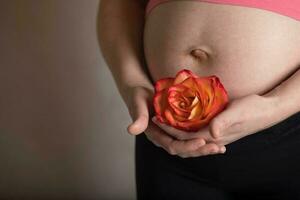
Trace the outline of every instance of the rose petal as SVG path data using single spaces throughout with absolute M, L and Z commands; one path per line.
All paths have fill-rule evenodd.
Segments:
M 175 119 L 173 114 L 170 109 L 166 109 L 164 113 L 167 121 L 171 126 L 176 127 L 177 125 L 177 120 Z
M 172 110 L 178 115 L 182 117 L 183 117 L 187 118 L 189 115 L 190 111 L 180 107 L 180 105 L 179 105 L 182 101 L 177 97 L 178 98 L 174 97 L 173 97 L 169 95 L 168 98 L 168 102 Z
M 176 115 L 173 115 L 174 119 L 177 121 L 186 121 L 186 117 L 182 117 L 178 115 L 174 114 Z
M 190 92 L 182 94 L 187 97 L 193 97 L 193 99 L 194 99 L 196 95 L 197 97 L 201 102 L 204 99 L 207 99 L 207 94 L 202 92 L 204 88 L 206 91 L 206 85 L 199 82 L 200 81 L 208 81 L 206 80 L 201 80 L 201 78 L 197 78 L 191 77 L 181 83 L 181 85 L 185 85 L 184 86 L 189 88 L 190 89 L 185 92 Z M 200 103 L 202 103 L 203 105 L 203 102 Z M 202 106 L 205 107 L 204 105 Z
M 174 115 L 168 110 L 165 115 L 167 118 L 168 123 L 172 126 L 178 129 L 183 130 L 188 132 L 192 132 L 197 131 L 201 128 L 205 126 L 209 123 L 209 120 L 207 119 L 188 120 L 176 120 L 175 115 Z
M 224 107 L 228 102 L 228 97 L 227 93 L 225 89 L 218 78 L 215 76 L 211 76 L 212 83 L 212 87 L 214 90 L 214 96 L 213 101 L 207 109 L 208 109 L 206 114 L 210 114 L 207 112 L 216 113 L 217 113 L 224 109 Z
M 169 88 L 169 92 L 171 95 L 171 92 L 175 91 L 181 94 L 182 95 L 182 99 L 183 97 L 187 103 L 188 101 L 190 106 L 192 104 L 192 100 L 195 98 L 196 94 L 197 85 L 193 77 L 190 77 L 180 84 L 178 84 Z
M 171 108 L 175 111 L 175 113 L 181 116 L 183 116 L 188 117 L 190 112 L 190 110 L 180 107 L 180 104 L 184 102 L 179 100 L 181 99 L 177 99 L 173 97 L 170 97 L 169 95 L 168 100 L 169 104 Z
M 189 89 L 189 88 L 181 84 L 176 84 L 178 85 L 174 85 L 168 88 L 168 93 L 174 92 L 178 92 L 178 93 L 186 91 L 190 90 Z
M 219 79 L 215 79 L 214 86 L 214 94 L 215 92 L 214 100 L 210 109 L 211 115 L 215 116 L 217 114 L 223 110 L 227 104 L 229 100 L 228 99 L 227 91 L 224 88 L 218 80 Z
M 203 116 L 205 116 L 210 112 L 213 102 L 215 94 L 215 92 L 213 86 L 213 80 L 209 77 L 205 77 L 207 78 L 198 78 L 196 79 L 198 86 L 200 98 L 202 102 L 202 106 L 204 110 L 203 112 Z
M 155 93 L 153 100 L 154 109 L 156 114 L 156 116 L 161 123 L 165 122 L 164 118 L 165 118 L 164 114 L 164 110 L 166 109 L 168 105 L 167 98 L 167 94 L 166 90 L 162 90 L 162 91 Z
M 167 121 L 166 123 L 178 129 L 183 130 L 188 132 L 195 131 L 196 131 L 203 127 L 209 123 L 209 120 L 207 119 L 201 119 L 189 120 L 178 117 L 172 110 L 168 108 L 168 109 L 165 110 L 165 114 L 164 112 Z
M 196 80 L 197 78 L 190 76 L 192 77 L 189 77 L 184 80 L 180 83 L 178 84 L 183 85 L 189 88 L 194 88 L 194 89 L 198 87 L 197 84 Z
M 154 106 L 158 120 L 164 123 L 166 123 L 176 128 L 187 131 L 196 131 L 207 125 L 212 118 L 224 109 L 228 102 L 228 96 L 224 87 L 216 76 L 199 77 L 188 70 L 184 69 L 177 73 L 175 78 L 167 78 L 159 80 L 155 85 L 156 94 L 153 101 Z
M 198 76 L 191 71 L 186 69 L 184 69 L 180 71 L 176 74 L 174 82 L 174 84 L 178 84 L 182 82 L 186 79 L 190 77 L 192 77 L 197 78 Z
M 177 122 L 177 126 L 176 128 L 189 132 L 192 132 L 197 131 L 203 127 L 207 125 L 208 125 L 209 121 L 209 119 L 200 119 L 196 120 L 192 120 L 181 122 Z
M 173 78 L 163 78 L 165 79 L 161 79 L 157 81 L 156 80 L 155 87 L 155 91 L 158 92 L 163 91 L 161 90 L 166 89 L 172 86 L 175 79 Z
M 184 86 L 185 85 L 178 84 L 174 86 L 173 86 L 168 89 L 168 100 L 169 104 L 173 110 L 176 114 L 182 117 L 186 117 L 187 118 L 190 114 L 191 108 L 188 107 L 193 103 L 188 98 L 183 95 L 186 94 L 189 96 L 190 96 L 194 95 L 192 93 L 193 93 L 191 89 Z M 185 102 L 187 106 L 186 108 L 182 108 L 179 106 L 180 100 L 183 98 L 185 100 L 182 102 Z M 194 98 L 196 96 L 193 96 L 193 97 Z M 179 97 L 183 97 L 181 98 Z
M 200 101 L 198 97 L 196 95 L 191 105 L 191 107 L 194 107 L 197 103 L 198 105 L 199 100 Z
M 198 105 L 193 108 L 188 118 L 190 120 L 196 118 L 201 117 L 201 115 L 203 111 L 203 110 L 202 106 L 199 102 Z

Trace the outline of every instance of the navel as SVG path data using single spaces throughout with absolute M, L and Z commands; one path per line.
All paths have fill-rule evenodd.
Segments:
M 208 53 L 205 51 L 201 49 L 195 49 L 191 50 L 190 54 L 194 57 L 201 60 L 207 60 L 208 58 Z

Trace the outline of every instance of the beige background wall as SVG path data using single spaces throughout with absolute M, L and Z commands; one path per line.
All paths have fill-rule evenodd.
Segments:
M 0 155 L 0 197 L 28 197 L 38 199 L 46 197 L 59 198 L 63 197 L 91 199 L 134 199 L 135 195 L 134 174 L 134 138 L 126 133 L 126 127 L 130 119 L 124 104 L 118 94 L 110 73 L 104 63 L 99 51 L 96 34 L 96 17 L 99 0 L 0 0 Z

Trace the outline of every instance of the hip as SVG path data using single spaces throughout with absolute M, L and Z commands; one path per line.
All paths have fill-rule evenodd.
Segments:
M 152 178 L 159 174 L 158 179 L 165 174 L 177 176 L 181 176 L 207 184 L 232 190 L 246 186 L 250 183 L 258 185 L 263 184 L 270 184 L 273 180 L 273 184 L 282 182 L 283 180 L 288 181 L 291 179 L 298 180 L 300 176 L 299 170 L 300 166 L 300 111 L 284 120 L 270 127 L 248 136 L 227 145 L 227 150 L 225 154 L 221 154 L 192 158 L 181 158 L 177 156 L 170 155 L 164 150 L 156 146 L 147 140 L 146 136 L 142 134 L 136 137 L 136 167 L 146 174 L 149 172 Z M 138 176 L 147 176 L 141 174 Z M 146 170 L 151 168 L 151 171 Z

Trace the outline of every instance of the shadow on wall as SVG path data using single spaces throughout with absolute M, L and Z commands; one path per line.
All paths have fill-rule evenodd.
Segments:
M 0 19 L 1 28 L 0 37 L 0 165 L 0 197 L 5 198 L 26 199 L 43 199 L 47 198 L 58 199 L 64 198 L 81 199 L 134 199 L 135 195 L 133 161 L 133 144 L 134 138 L 126 133 L 126 126 L 131 122 L 125 106 L 121 99 L 111 76 L 100 55 L 96 34 L 96 18 L 99 0 L 26 0 L 2 0 L 0 4 L 1 8 Z

